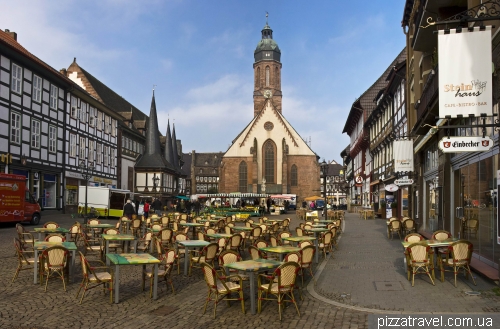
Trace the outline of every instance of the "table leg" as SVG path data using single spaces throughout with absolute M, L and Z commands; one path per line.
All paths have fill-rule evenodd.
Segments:
M 114 301 L 117 305 L 119 302 L 119 284 L 120 280 L 119 265 L 115 265 L 115 273 L 114 271 L 115 279 L 114 277 L 115 281 L 114 283 L 115 291 Z
M 42 241 L 42 233 L 40 232 L 38 232 L 38 241 Z
M 72 250 L 72 256 L 71 265 L 69 271 L 69 275 L 72 280 L 72 282 L 75 282 L 75 278 L 73 274 L 74 272 L 75 260 L 76 254 L 76 250 Z
M 319 261 L 319 252 L 318 235 L 317 237 L 318 233 L 316 232 L 314 232 L 315 240 L 315 245 L 316 249 L 315 254 L 315 263 L 317 264 Z
M 109 252 L 109 240 L 106 240 L 105 249 L 105 254 L 108 254 Z M 109 258 L 106 257 L 106 265 L 109 266 L 110 264 Z
M 38 270 L 37 272 L 38 266 L 38 249 L 35 249 L 34 252 L 34 282 L 32 283 L 37 284 L 38 282 Z
M 134 250 L 136 254 L 137 252 L 137 248 L 138 240 L 136 239 L 133 241 L 134 245 Z
M 256 303 L 256 298 L 255 293 L 256 295 L 255 288 L 256 288 L 254 272 L 253 271 L 249 271 L 251 272 L 248 272 L 249 276 L 250 290 L 250 304 L 251 314 L 256 314 L 256 308 L 255 301 Z
M 190 252 L 190 251 L 189 247 L 185 246 L 184 264 L 184 275 L 187 276 L 188 274 L 188 262 L 190 262 L 190 256 L 189 258 Z
M 157 294 L 158 276 L 158 264 L 154 264 L 154 275 L 153 292 L 153 299 L 156 300 L 157 298 Z

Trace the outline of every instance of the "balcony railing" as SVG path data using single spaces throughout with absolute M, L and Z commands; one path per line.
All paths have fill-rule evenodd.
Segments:
M 432 104 L 438 96 L 439 81 L 438 74 L 438 67 L 436 66 L 432 73 L 429 74 L 427 81 L 423 89 L 422 94 L 420 98 L 417 102 L 416 108 L 417 110 L 417 121 L 420 121 L 431 109 Z

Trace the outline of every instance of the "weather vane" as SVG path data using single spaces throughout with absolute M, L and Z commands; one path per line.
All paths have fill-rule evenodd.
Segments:
M 266 10 L 266 25 L 268 25 L 268 13 Z
M 156 85 L 154 83 L 153 88 L 153 92 L 155 89 Z

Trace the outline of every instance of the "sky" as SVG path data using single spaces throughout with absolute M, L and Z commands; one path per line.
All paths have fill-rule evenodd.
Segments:
M 57 70 L 68 67 L 75 57 L 79 65 L 149 116 L 153 85 L 158 114 L 159 130 L 165 135 L 168 118 L 175 126 L 177 139 L 182 140 L 183 152 L 225 152 L 236 137 L 253 118 L 253 55 L 269 12 L 268 21 L 281 52 L 282 114 L 321 159 L 342 163 L 340 153 L 349 143 L 349 138 L 342 131 L 352 103 L 372 85 L 405 46 L 405 37 L 401 25 L 405 0 L 380 0 L 364 1 L 357 6 L 348 1 L 332 0 L 301 1 L 271 0 L 64 0 L 60 1 L 40 0 L 0 0 L 0 27 L 17 33 L 19 44 Z

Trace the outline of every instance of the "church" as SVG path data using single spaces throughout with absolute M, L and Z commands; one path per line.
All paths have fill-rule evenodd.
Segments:
M 267 22 L 262 31 L 262 38 L 257 45 L 254 55 L 254 89 L 253 93 L 254 105 L 254 115 L 252 120 L 236 137 L 222 158 L 220 168 L 219 192 L 224 193 L 238 192 L 247 193 L 296 194 L 299 202 L 308 196 L 317 195 L 320 190 L 320 175 L 319 158 L 286 119 L 283 114 L 282 107 L 281 75 L 281 52 L 276 42 L 273 38 L 273 31 Z

